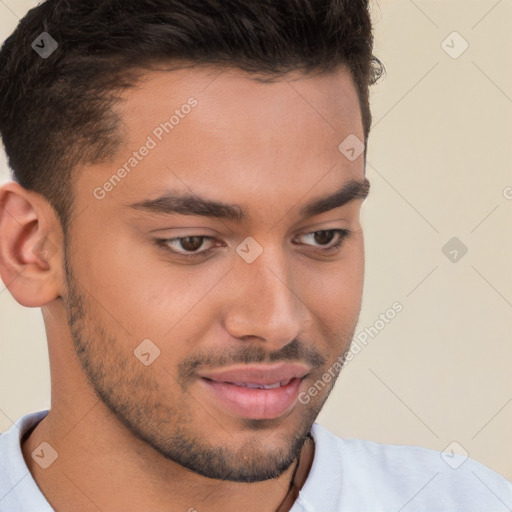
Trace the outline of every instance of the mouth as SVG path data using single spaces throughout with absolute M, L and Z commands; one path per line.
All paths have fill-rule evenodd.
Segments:
M 201 383 L 205 389 L 205 393 L 209 401 L 224 412 L 234 416 L 250 419 L 274 419 L 290 413 L 296 406 L 301 385 L 306 376 L 300 377 L 295 377 L 272 383 L 250 382 L 233 382 L 219 381 L 204 377 L 199 378 Z
M 268 385 L 257 383 L 234 382 L 225 381 L 225 383 L 249 388 L 252 389 L 274 389 L 288 385 L 293 379 L 292 378 L 273 384 L 268 384 Z M 214 382 L 211 378 L 206 380 L 211 380 Z

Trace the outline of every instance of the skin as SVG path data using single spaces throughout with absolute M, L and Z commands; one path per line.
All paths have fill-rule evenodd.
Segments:
M 360 312 L 364 270 L 364 245 L 360 219 L 361 198 L 314 217 L 300 218 L 300 205 L 331 193 L 351 179 L 364 180 L 364 155 L 350 162 L 337 148 L 349 133 L 364 141 L 357 93 L 349 73 L 342 67 L 323 75 L 288 74 L 274 83 L 259 83 L 242 71 L 214 68 L 147 72 L 144 83 L 122 94 L 125 101 L 116 107 L 126 129 L 126 141 L 110 162 L 78 168 L 73 183 L 74 213 L 67 238 L 46 199 L 11 182 L 0 188 L 0 274 L 15 299 L 24 306 L 42 308 L 48 342 L 52 383 L 52 409 L 22 445 L 25 460 L 36 482 L 55 510 L 106 511 L 274 511 L 285 497 L 301 446 L 334 384 L 334 378 L 306 404 L 296 403 L 291 412 L 271 420 L 246 420 L 217 407 L 205 394 L 196 372 L 241 364 L 278 361 L 303 363 L 312 367 L 300 390 L 307 390 L 348 350 Z M 243 221 L 141 211 L 126 205 L 158 197 L 167 188 L 244 206 L 250 216 Z M 198 104 L 102 200 L 95 197 L 92 190 L 103 185 L 155 129 L 192 96 Z M 153 242 L 154 238 L 211 236 L 223 243 L 209 257 L 181 258 Z M 304 234 L 326 229 L 348 229 L 352 232 L 337 251 L 322 256 L 322 245 L 333 245 L 338 239 L 316 239 Z M 261 245 L 263 253 L 249 265 L 234 250 L 249 235 Z M 58 452 L 58 459 L 45 470 L 30 455 L 45 440 Z M 148 337 L 161 353 L 148 367 L 134 356 L 134 349 Z M 174 242 L 170 248 L 184 252 L 191 247 Z M 199 250 L 215 246 L 206 240 Z

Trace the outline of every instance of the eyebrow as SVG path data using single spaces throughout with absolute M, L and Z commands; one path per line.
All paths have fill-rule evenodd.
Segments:
M 238 222 L 245 220 L 248 215 L 244 208 L 240 205 L 221 202 L 200 197 L 195 194 L 186 194 L 168 191 L 156 199 L 149 199 L 127 205 L 131 208 L 153 213 L 191 215 L 225 219 Z M 342 206 L 356 199 L 365 199 L 368 195 L 370 187 L 370 181 L 366 178 L 362 181 L 349 180 L 337 191 L 327 196 L 315 199 L 300 208 L 299 212 L 301 217 L 311 217 Z

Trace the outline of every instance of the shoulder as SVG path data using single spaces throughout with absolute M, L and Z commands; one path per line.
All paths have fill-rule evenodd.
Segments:
M 502 476 L 474 459 L 453 453 L 445 453 L 417 446 L 383 444 L 365 440 L 340 438 L 315 422 L 312 429 L 318 451 L 319 463 L 331 465 L 330 472 L 335 473 L 344 480 L 342 486 L 352 487 L 356 492 L 348 491 L 353 497 L 354 502 L 366 503 L 370 506 L 376 506 L 383 501 L 404 510 L 427 511 L 462 511 L 466 512 L 487 510 L 495 512 L 512 510 L 512 485 Z M 368 497 L 369 493 L 379 498 L 374 503 Z
M 34 426 L 46 416 L 48 409 L 31 413 L 21 417 L 6 431 L 0 434 L 0 511 L 11 512 L 11 511 L 22 512 L 36 511 L 41 512 L 51 511 L 51 508 L 37 486 L 24 460 L 20 442 L 23 435 L 29 429 Z

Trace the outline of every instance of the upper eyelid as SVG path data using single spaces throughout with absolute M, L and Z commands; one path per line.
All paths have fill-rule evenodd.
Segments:
M 327 229 L 318 229 L 310 231 L 302 231 L 295 236 L 294 238 L 304 235 L 310 235 L 319 232 L 334 232 L 334 236 L 338 235 L 338 240 L 345 238 L 351 233 L 351 230 L 343 228 L 329 228 Z M 219 241 L 218 238 L 210 235 L 194 234 L 183 235 L 185 236 L 160 239 L 163 242 L 172 242 L 177 241 L 188 238 L 192 238 L 196 237 L 206 239 L 204 240 Z M 181 253 L 178 251 L 174 251 L 179 254 L 190 255 L 200 255 L 205 253 L 205 252 L 215 248 L 215 244 L 207 249 L 198 250 L 197 252 L 189 252 L 185 251 Z M 325 245 L 327 247 L 335 242 L 332 241 Z M 323 246 L 316 246 L 320 248 Z
M 181 240 L 187 238 L 194 238 L 196 237 L 211 240 L 215 240 L 219 241 L 218 237 L 210 235 L 200 234 L 188 234 L 180 236 L 165 238 L 161 238 L 161 240 L 168 241 L 172 241 Z M 316 229 L 308 231 L 302 231 L 298 233 L 295 237 L 303 235 L 313 234 L 319 232 L 337 232 L 340 236 L 344 232 L 351 231 L 344 228 L 327 228 L 325 229 Z

